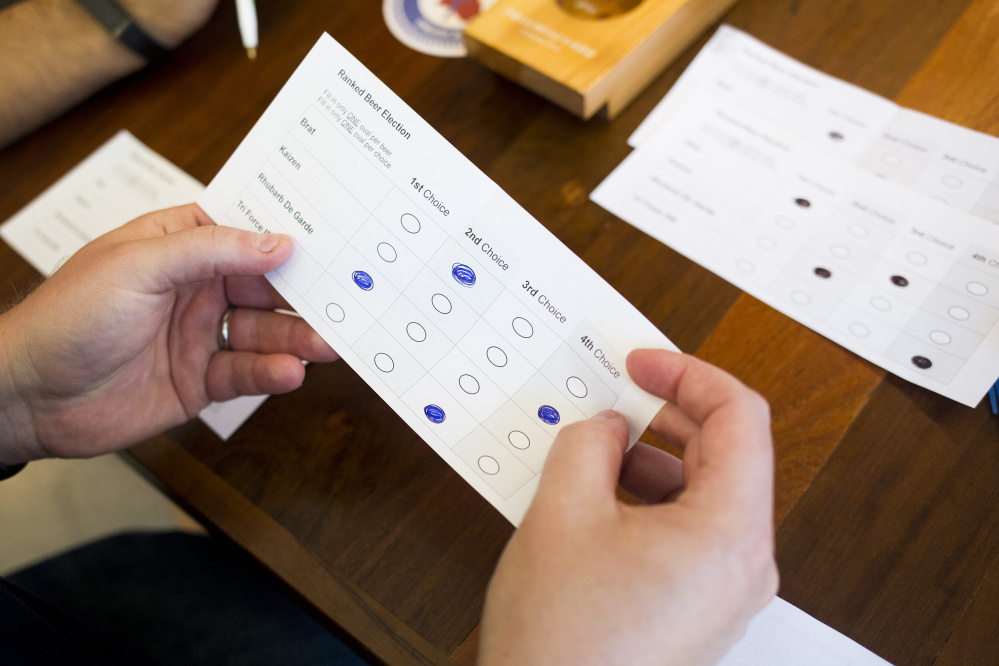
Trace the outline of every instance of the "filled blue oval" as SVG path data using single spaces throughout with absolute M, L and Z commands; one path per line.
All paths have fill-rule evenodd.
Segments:
M 476 278 L 474 271 L 467 265 L 460 263 L 454 263 L 452 267 L 452 275 L 457 282 L 467 287 L 474 285 Z
M 434 423 L 442 423 L 445 419 L 445 414 L 442 408 L 431 403 L 424 408 L 424 413 L 429 420 Z
M 352 279 L 357 286 L 363 290 L 368 291 L 373 288 L 373 280 L 369 274 L 363 271 L 354 271 L 352 275 Z
M 544 422 L 551 425 L 559 424 L 560 418 L 559 412 L 553 407 L 548 405 L 544 405 L 539 408 L 538 413 L 539 418 Z

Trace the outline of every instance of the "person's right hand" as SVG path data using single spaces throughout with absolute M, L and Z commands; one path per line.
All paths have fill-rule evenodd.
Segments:
M 749 621 L 777 593 L 778 577 L 774 556 L 772 513 L 773 459 L 767 402 L 730 375 L 695 358 L 666 351 L 639 350 L 628 356 L 628 370 L 638 386 L 669 401 L 650 425 L 653 432 L 685 449 L 683 462 L 659 449 L 639 443 L 625 456 L 628 432 L 625 419 L 613 411 L 565 428 L 558 435 L 545 464 L 537 494 L 522 523 L 505 550 L 487 592 L 480 649 L 481 664 L 625 664 L 714 664 L 744 633 Z M 614 492 L 619 483 L 648 506 L 631 506 L 618 501 Z
M 216 224 L 195 204 L 145 214 L 87 244 L 16 307 L 0 316 L 0 463 L 10 465 L 49 456 L 86 457 L 117 450 L 193 418 L 212 401 L 224 401 L 243 395 L 275 394 L 295 390 L 306 376 L 302 361 L 331 362 L 339 356 L 302 318 L 274 311 L 291 307 L 262 276 L 283 264 L 293 252 L 293 240 L 286 235 L 254 233 Z M 233 307 L 229 327 L 231 349 L 220 349 L 218 335 L 221 316 Z

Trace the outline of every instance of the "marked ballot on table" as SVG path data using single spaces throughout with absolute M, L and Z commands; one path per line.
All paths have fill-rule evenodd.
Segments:
M 832 156 L 789 130 L 705 90 L 695 90 L 641 146 L 610 174 L 590 196 L 598 204 L 769 305 L 899 377 L 974 408 L 999 375 L 999 227 L 981 216 L 993 214 L 985 199 L 939 201 L 871 171 Z M 958 176 L 944 174 L 943 183 Z
M 546 453 L 560 427 L 612 408 L 627 416 L 633 444 L 663 403 L 634 385 L 624 369 L 627 352 L 642 347 L 676 349 L 669 340 L 609 285 L 510 198 L 332 38 L 324 34 L 201 197 L 200 204 L 217 222 L 252 230 L 290 234 L 296 243 L 291 259 L 267 276 L 277 289 L 410 426 L 467 481 L 514 524 L 519 523 L 534 494 Z

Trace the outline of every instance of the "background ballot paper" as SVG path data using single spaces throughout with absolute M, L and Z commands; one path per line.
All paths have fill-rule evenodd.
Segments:
M 204 186 L 185 172 L 145 145 L 126 130 L 121 130 L 59 180 L 0 227 L 0 236 L 46 278 L 88 242 L 145 213 L 194 201 L 204 191 Z M 247 396 L 221 403 L 212 403 L 201 412 L 200 418 L 223 439 L 227 439 L 256 409 L 268 396 Z
M 626 353 L 637 347 L 676 348 L 634 308 L 460 154 L 333 39 L 324 34 L 199 200 L 214 220 L 252 230 L 288 233 L 297 244 L 288 262 L 268 276 L 281 293 L 406 422 L 464 478 L 514 524 L 519 523 L 533 495 L 547 450 L 560 427 L 612 407 L 627 416 L 633 443 L 663 403 L 633 385 L 624 368 Z M 777 598 L 752 623 L 745 639 L 726 658 L 725 664 L 885 664 L 873 654 Z
M 643 129 L 633 137 L 639 146 L 592 194 L 593 201 L 783 313 L 902 378 L 973 408 L 999 376 L 999 227 L 990 220 L 999 219 L 999 140 L 897 107 L 893 103 L 805 67 L 732 29 L 719 31 Z
M 428 444 L 507 518 L 517 524 L 531 501 L 547 451 L 560 427 L 612 408 L 626 415 L 634 443 L 663 403 L 633 385 L 624 367 L 627 353 L 638 347 L 676 348 L 629 303 L 511 199 L 327 34 L 323 36 L 206 190 L 199 203 L 218 222 L 253 230 L 288 233 L 296 243 L 291 259 L 268 277 L 285 298 Z
M 650 139 L 692 95 L 703 91 L 723 104 L 768 120 L 796 138 L 829 156 L 844 160 L 867 172 L 981 218 L 999 223 L 999 139 L 898 105 L 889 100 L 800 63 L 747 34 L 724 24 L 713 36 L 669 92 L 629 138 L 629 146 L 638 147 Z

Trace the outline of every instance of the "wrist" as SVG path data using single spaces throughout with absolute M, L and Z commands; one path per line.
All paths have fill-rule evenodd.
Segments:
M 216 7 L 218 0 L 116 0 L 120 5 L 148 35 L 167 48 L 174 48 L 189 37 L 206 23 Z
M 26 397 L 28 393 L 28 386 L 24 380 L 26 373 L 22 370 L 26 360 L 25 347 L 19 338 L 16 328 L 13 324 L 13 310 L 0 316 L 0 464 L 8 468 L 45 456 L 38 449 L 31 409 Z

